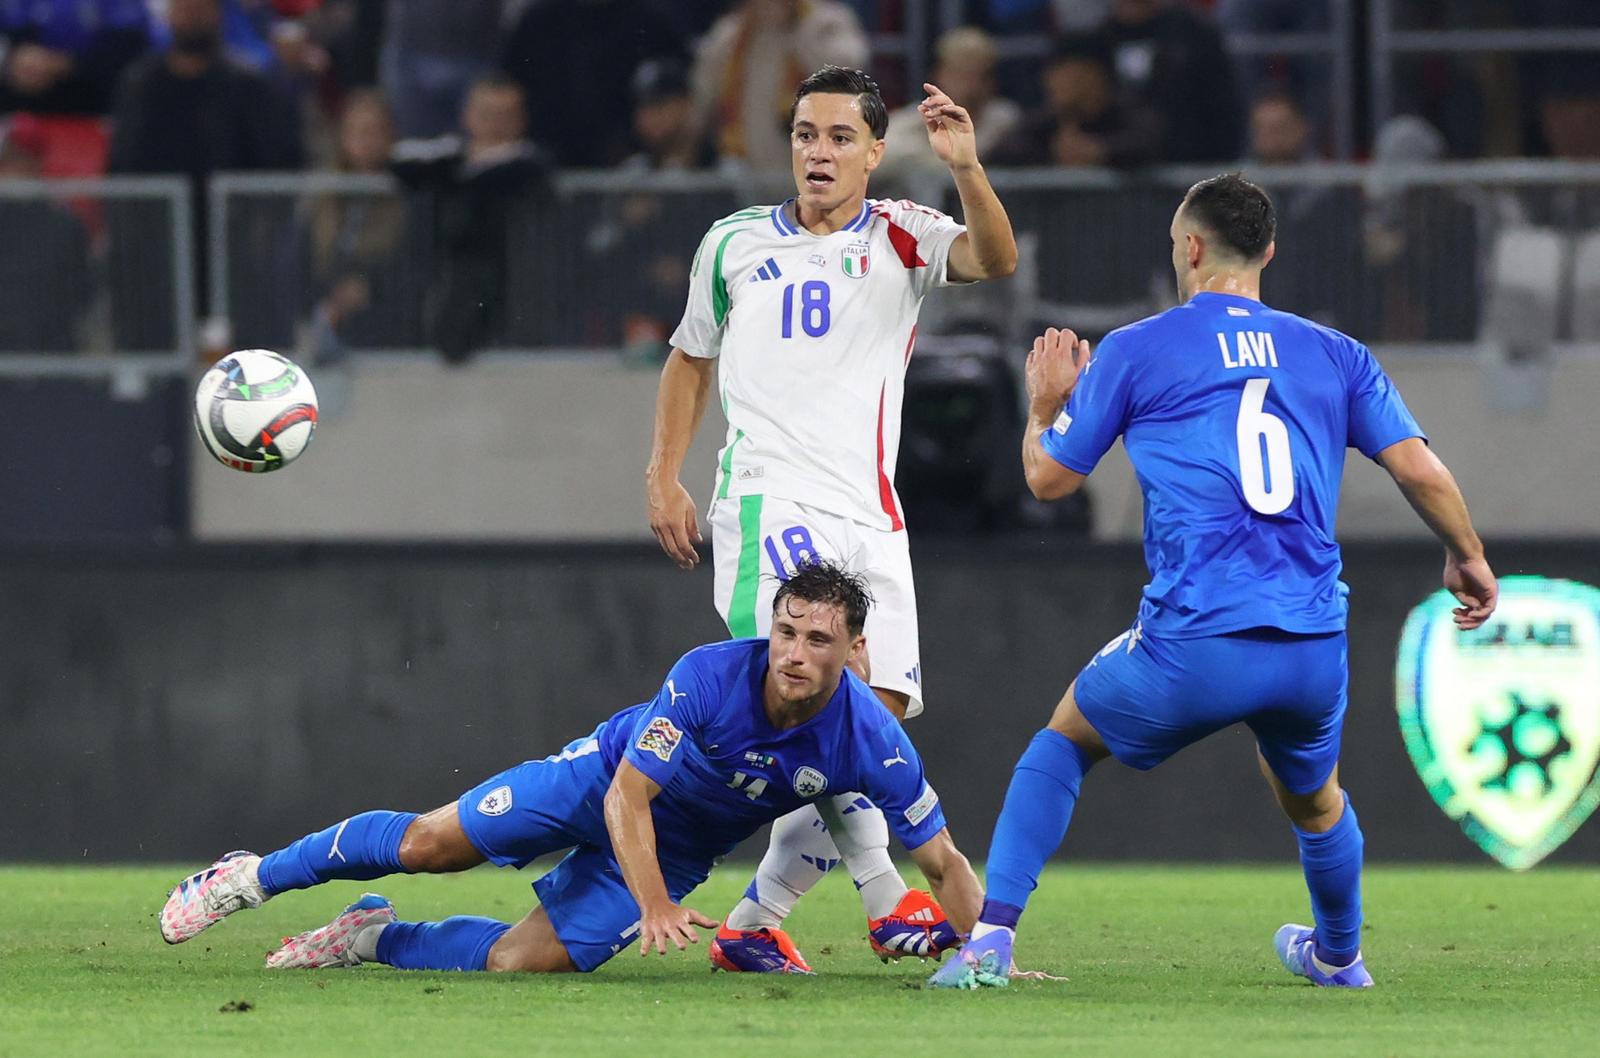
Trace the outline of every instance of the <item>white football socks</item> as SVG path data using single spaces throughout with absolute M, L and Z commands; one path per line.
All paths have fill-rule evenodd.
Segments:
M 1015 932 L 1013 928 L 991 924 L 980 921 L 972 929 L 970 940 L 975 942 L 986 935 L 997 932 L 1002 932 L 1010 935 L 1014 940 Z
M 780 927 L 798 899 L 837 862 L 839 856 L 815 807 L 806 806 L 776 820 L 772 825 L 769 847 L 758 867 L 752 886 L 756 897 L 745 896 L 728 916 L 727 925 L 731 928 L 745 930 Z
M 834 844 L 856 884 L 869 919 L 883 918 L 892 912 L 909 890 L 888 853 L 889 834 L 885 815 L 862 794 L 847 792 L 817 804 L 819 814 L 827 825 Z
M 756 896 L 742 898 L 727 918 L 728 927 L 743 930 L 779 928 L 799 898 L 813 886 L 833 864 L 843 859 L 858 889 L 868 918 L 874 919 L 889 916 L 909 889 L 888 855 L 888 827 L 882 812 L 861 794 L 847 793 L 817 802 L 774 821 L 770 846 L 757 870 L 753 886 Z

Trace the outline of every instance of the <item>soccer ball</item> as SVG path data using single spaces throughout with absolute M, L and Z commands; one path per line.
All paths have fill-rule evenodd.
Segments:
M 311 381 L 299 367 L 278 353 L 260 349 L 232 352 L 205 373 L 198 386 L 195 398 L 195 426 L 209 453 L 225 466 L 251 474 L 279 470 L 299 456 L 310 442 L 317 423 L 318 401 Z

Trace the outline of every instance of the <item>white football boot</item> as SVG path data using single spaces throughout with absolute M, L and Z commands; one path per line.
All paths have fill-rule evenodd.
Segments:
M 223 856 L 209 867 L 183 880 L 170 891 L 159 920 L 162 938 L 171 945 L 189 940 L 225 917 L 241 909 L 258 907 L 270 897 L 259 884 L 258 872 L 261 857 L 246 851 L 234 851 Z
M 380 895 L 368 893 L 349 906 L 330 923 L 293 937 L 284 938 L 281 947 L 267 956 L 266 968 L 278 969 L 354 967 L 362 961 L 355 953 L 356 941 L 362 931 L 373 926 L 386 926 L 396 921 L 396 913 L 390 901 Z

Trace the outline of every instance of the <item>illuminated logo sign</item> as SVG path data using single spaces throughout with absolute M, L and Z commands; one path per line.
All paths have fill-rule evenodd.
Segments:
M 1529 576 L 1503 578 L 1498 610 L 1483 627 L 1468 632 L 1455 628 L 1451 612 L 1458 603 L 1444 590 L 1430 597 L 1409 614 L 1400 644 L 1396 683 L 1399 723 L 1409 753 L 1430 795 L 1481 849 L 1510 868 L 1527 869 L 1555 850 L 1588 818 L 1600 801 L 1600 589 L 1574 582 Z

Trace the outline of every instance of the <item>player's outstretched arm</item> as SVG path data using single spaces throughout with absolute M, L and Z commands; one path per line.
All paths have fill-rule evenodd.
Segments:
M 974 122 L 966 109 L 958 105 L 936 85 L 924 83 L 926 97 L 919 107 L 933 151 L 950 169 L 960 196 L 967 233 L 960 234 L 951 247 L 948 264 L 950 278 L 962 281 L 984 280 L 1009 275 L 1016 269 L 1018 252 L 1009 218 L 985 174 L 977 154 Z
M 640 908 L 640 955 L 647 955 L 652 948 L 664 955 L 669 941 L 682 951 L 690 943 L 699 943 L 695 925 L 714 929 L 720 924 L 694 909 L 672 903 L 660 869 L 650 803 L 662 787 L 625 760 L 621 760 L 604 800 L 604 816 L 615 855 L 629 889 Z
M 1473 528 L 1465 501 L 1452 474 L 1421 438 L 1408 438 L 1378 452 L 1377 459 L 1390 474 L 1409 503 L 1447 549 L 1443 584 L 1462 605 L 1453 611 L 1456 626 L 1466 629 L 1479 627 L 1493 612 L 1497 603 L 1497 581 L 1485 558 L 1482 542 Z
M 650 527 L 665 552 L 681 569 L 691 569 L 700 561 L 695 545 L 703 540 L 698 527 L 695 501 L 681 483 L 680 474 L 690 444 L 704 414 L 715 367 L 712 359 L 691 356 L 675 347 L 663 368 L 657 395 L 652 452 L 646 472 L 647 501 Z
M 956 931 L 967 936 L 976 922 L 983 903 L 983 889 L 970 863 L 954 844 L 948 829 L 944 827 L 928 841 L 911 852 L 913 859 L 928 881 L 935 898 L 943 908 Z
M 1089 344 L 1069 330 L 1050 328 L 1036 339 L 1027 360 L 1025 374 L 1030 410 L 1022 445 L 1022 458 L 1025 475 L 1030 491 L 1040 500 L 1055 500 L 1076 492 L 1086 476 L 1063 465 L 1045 451 L 1041 442 L 1042 435 L 1052 427 L 1065 407 L 1090 356 Z

